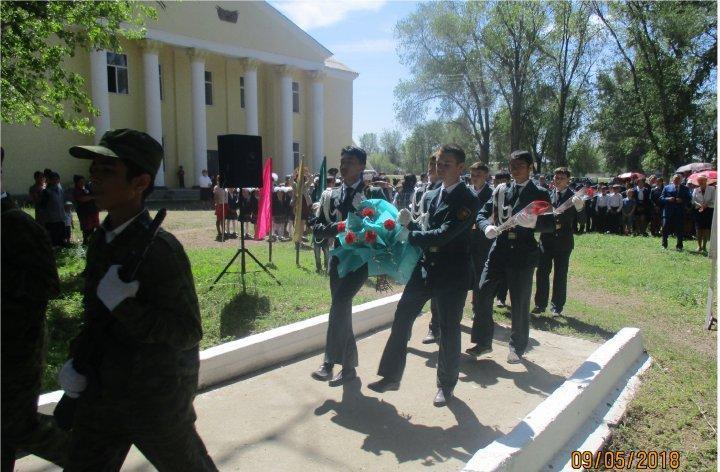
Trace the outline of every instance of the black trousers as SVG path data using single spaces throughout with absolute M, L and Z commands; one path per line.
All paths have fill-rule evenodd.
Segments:
M 429 330 L 437 337 L 439 333 L 439 318 L 437 304 L 437 302 L 434 298 L 430 300 L 431 315 L 431 319 L 429 325 Z
M 662 222 L 662 246 L 666 249 L 668 246 L 668 237 L 674 233 L 677 238 L 676 248 L 681 249 L 683 248 L 684 229 L 684 215 L 680 214 L 681 215 L 675 215 L 668 217 L 663 217 Z
M 535 265 L 508 265 L 509 255 L 506 251 L 497 251 L 495 247 L 490 252 L 480 281 L 478 312 L 474 315 L 471 338 L 471 342 L 484 346 L 491 346 L 494 334 L 493 305 L 494 297 L 501 283 L 506 283 L 509 290 L 511 306 L 511 328 L 510 347 L 521 356 L 527 347 L 529 336 L 529 318 L 531 291 Z
M 344 277 L 340 277 L 338 273 L 338 265 L 339 261 L 337 257 L 332 257 L 330 261 L 329 270 L 331 297 L 331 303 L 326 342 L 324 362 L 331 364 L 340 364 L 345 368 L 355 368 L 358 364 L 358 353 L 352 326 L 352 302 L 354 297 L 362 287 L 368 277 L 368 268 L 366 264 L 355 271 L 349 273 Z
M 537 270 L 536 279 L 535 306 L 544 309 L 547 307 L 550 289 L 549 281 L 551 270 L 553 273 L 553 283 L 551 304 L 553 308 L 560 312 L 563 308 L 566 301 L 567 291 L 567 278 L 571 251 L 559 251 L 548 249 L 543 251 L 540 257 Z
M 489 246 L 486 241 L 473 241 L 471 248 L 471 256 L 473 273 L 472 298 L 472 303 L 473 313 L 477 313 L 479 309 L 479 301 L 480 291 L 479 289 L 481 277 L 486 263 L 489 250 Z
M 595 222 L 593 226 L 594 230 L 602 233 L 606 231 L 606 225 L 607 207 L 600 207 L 596 209 L 595 218 Z
M 64 242 L 65 231 L 65 227 L 64 222 L 56 222 L 52 223 L 46 222 L 45 227 L 50 237 L 51 242 L 53 246 L 62 246 Z
M 453 390 L 458 380 L 461 339 L 460 325 L 468 290 L 461 288 L 430 288 L 422 277 L 420 267 L 418 263 L 404 290 L 396 309 L 390 336 L 384 349 L 378 371 L 379 375 L 390 380 L 399 382 L 403 376 L 407 355 L 407 345 L 411 336 L 412 326 L 428 299 L 436 301 L 440 339 L 437 372 L 437 384 L 446 394 Z

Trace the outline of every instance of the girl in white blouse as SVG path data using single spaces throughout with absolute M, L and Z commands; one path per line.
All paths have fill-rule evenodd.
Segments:
M 715 187 L 707 185 L 707 177 L 702 176 L 698 178 L 698 187 L 694 189 L 692 196 L 693 214 L 694 212 L 698 247 L 698 251 L 707 254 L 706 246 L 710 236 L 710 231 L 713 216 L 715 199 Z

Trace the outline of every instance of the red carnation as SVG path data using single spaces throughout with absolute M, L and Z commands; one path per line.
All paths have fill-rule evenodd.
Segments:
M 364 236 L 366 242 L 371 244 L 375 243 L 375 242 L 377 238 L 377 234 L 376 232 L 372 230 L 367 230 L 369 231 L 366 231 Z
M 364 208 L 361 213 L 363 217 L 370 217 L 374 216 L 375 213 L 373 209 L 368 207 L 366 208 Z
M 349 244 L 353 244 L 356 240 L 356 236 L 354 232 L 352 231 L 348 231 L 345 236 L 345 242 Z
M 338 223 L 337 228 L 339 232 L 344 232 L 346 228 L 346 225 L 344 221 L 342 221 Z
M 387 219 L 384 223 L 384 227 L 389 231 L 390 231 L 394 230 L 396 225 L 395 221 L 391 219 Z

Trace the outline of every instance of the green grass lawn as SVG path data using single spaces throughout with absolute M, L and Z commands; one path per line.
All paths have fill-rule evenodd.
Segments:
M 570 265 L 569 300 L 562 316 L 556 318 L 542 317 L 533 319 L 531 327 L 601 341 L 608 338 L 623 327 L 631 326 L 641 328 L 647 352 L 653 357 L 653 365 L 645 375 L 639 393 L 629 406 L 626 419 L 616 431 L 608 450 L 676 450 L 681 452 L 681 471 L 716 471 L 717 378 L 716 331 L 704 331 L 704 312 L 710 268 L 709 259 L 692 253 L 661 250 L 658 238 L 635 238 L 591 234 L 577 237 Z M 501 310 L 499 320 L 509 322 L 506 310 Z M 687 241 L 685 248 L 694 247 L 694 241 Z
M 709 259 L 692 253 L 661 250 L 658 238 L 633 238 L 594 234 L 577 237 L 570 269 L 569 299 L 562 317 L 545 316 L 532 319 L 533 329 L 541 329 L 601 341 L 609 338 L 622 327 L 631 326 L 642 328 L 646 348 L 655 361 L 644 377 L 639 393 L 631 403 L 625 422 L 616 430 L 610 450 L 677 450 L 681 452 L 681 469 L 691 471 L 716 470 L 717 377 L 716 354 L 716 333 L 703 330 L 704 306 L 710 268 Z M 204 331 L 203 348 L 327 312 L 329 301 L 328 278 L 315 273 L 312 251 L 302 251 L 302 268 L 295 268 L 293 246 L 287 243 L 273 246 L 274 274 L 282 281 L 282 288 L 260 271 L 247 275 L 248 293 L 243 295 L 238 274 L 229 274 L 210 291 L 210 284 L 235 251 L 234 245 L 223 248 L 188 248 L 199 297 Z M 50 338 L 48 364 L 43 386 L 45 390 L 57 389 L 55 374 L 66 358 L 67 343 L 77 331 L 81 309 L 81 273 L 84 265 L 82 249 L 69 249 L 58 254 L 63 296 L 51 302 L 48 313 Z M 380 296 L 369 281 L 355 300 L 360 303 Z M 256 245 L 251 249 L 262 262 L 267 262 L 267 245 Z M 498 310 L 496 319 L 502 323 L 510 323 L 507 310 Z M 258 267 L 248 262 L 248 270 L 257 271 Z M 685 246 L 691 248 L 695 242 L 689 241 Z

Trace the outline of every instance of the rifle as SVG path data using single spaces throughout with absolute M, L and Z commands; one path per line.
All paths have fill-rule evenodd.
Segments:
M 128 283 L 135 279 L 138 270 L 145 258 L 167 214 L 167 210 L 163 207 L 157 213 L 145 232 L 139 235 L 133 248 L 117 273 L 123 282 Z M 73 368 L 79 373 L 88 377 L 88 386 L 82 395 L 92 394 L 96 387 L 95 383 L 91 382 L 93 368 L 81 359 L 97 359 L 96 352 L 100 346 L 98 346 L 100 332 L 106 327 L 107 323 L 99 323 L 87 334 L 90 339 L 82 353 L 79 357 L 81 362 L 77 363 L 77 359 L 73 359 Z M 67 432 L 72 428 L 76 411 L 78 398 L 71 398 L 65 392 L 54 409 L 53 415 L 58 426 Z

